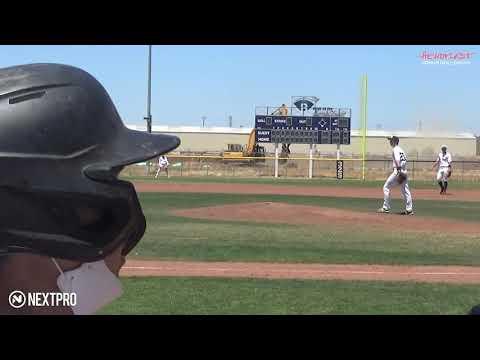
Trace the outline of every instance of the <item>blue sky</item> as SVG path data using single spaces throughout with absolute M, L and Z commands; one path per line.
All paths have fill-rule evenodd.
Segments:
M 418 120 L 422 119 L 425 128 L 443 128 L 455 131 L 465 131 L 480 134 L 480 46 L 201 46 L 170 46 L 154 45 L 152 57 L 152 112 L 154 125 L 201 125 L 201 116 L 207 116 L 207 126 L 228 126 L 228 115 L 232 116 L 234 126 L 252 127 L 254 122 L 255 106 L 290 104 L 291 95 L 318 95 L 323 106 L 352 107 L 352 127 L 359 128 L 360 76 L 368 73 L 368 128 L 375 129 L 379 123 L 383 129 L 400 130 L 415 129 Z M 0 46 L 0 67 L 36 62 L 56 62 L 77 66 L 91 73 L 106 87 L 126 124 L 141 124 L 146 113 L 147 46 L 26 46 Z M 424 65 L 419 57 L 424 50 L 431 52 L 469 51 L 474 53 L 470 65 Z

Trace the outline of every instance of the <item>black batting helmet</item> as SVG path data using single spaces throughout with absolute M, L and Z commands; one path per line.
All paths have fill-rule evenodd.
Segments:
M 391 136 L 386 138 L 392 143 L 396 145 L 400 144 L 399 143 L 399 138 L 396 136 Z
M 124 166 L 150 159 L 174 149 L 181 143 L 177 136 L 155 135 L 126 129 L 108 93 L 96 79 L 83 70 L 70 66 L 55 64 L 31 64 L 0 69 L 0 167 L 2 171 L 0 178 L 0 254 L 27 252 L 87 262 L 103 259 L 121 243 L 126 243 L 124 254 L 128 253 L 144 234 L 146 223 L 133 184 L 116 178 Z

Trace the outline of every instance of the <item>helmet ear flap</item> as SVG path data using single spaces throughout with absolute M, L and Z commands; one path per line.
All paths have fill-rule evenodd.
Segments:
M 117 166 L 113 166 L 106 164 L 95 164 L 84 168 L 83 172 L 86 176 L 92 180 L 96 181 L 105 182 L 113 182 L 118 180 L 118 176 L 125 166 L 121 165 Z

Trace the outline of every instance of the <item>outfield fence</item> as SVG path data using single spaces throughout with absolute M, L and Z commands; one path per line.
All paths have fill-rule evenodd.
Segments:
M 206 156 L 170 155 L 168 158 L 170 163 L 169 170 L 170 176 L 195 177 L 207 176 L 212 177 L 274 177 L 274 171 L 275 157 L 255 158 L 232 158 L 226 159 L 221 156 Z M 288 178 L 309 178 L 309 157 L 290 157 L 288 158 L 279 158 L 278 171 L 279 177 Z M 452 178 L 457 181 L 480 182 L 480 161 L 472 161 L 462 160 L 453 162 L 453 173 Z M 383 180 L 392 170 L 392 159 L 365 159 L 365 180 Z M 432 169 L 433 162 L 428 160 L 409 160 L 408 166 L 409 178 L 413 180 L 435 180 L 436 170 Z M 313 157 L 313 163 L 312 178 L 337 178 L 337 159 Z M 343 179 L 362 179 L 362 171 L 363 159 L 343 158 Z M 157 169 L 155 160 L 148 164 L 134 165 L 127 167 L 123 172 L 128 176 L 153 176 Z M 162 172 L 161 176 L 166 175 Z

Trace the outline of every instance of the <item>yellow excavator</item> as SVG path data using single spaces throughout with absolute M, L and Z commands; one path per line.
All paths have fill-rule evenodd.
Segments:
M 261 146 L 256 143 L 256 133 L 254 128 L 250 133 L 249 136 L 248 144 L 244 146 L 237 144 L 228 144 L 228 150 L 223 152 L 223 159 L 231 159 L 235 158 L 236 159 L 257 157 L 262 158 L 264 162 L 265 154 L 265 147 Z M 252 159 L 244 159 L 247 160 L 254 160 Z

